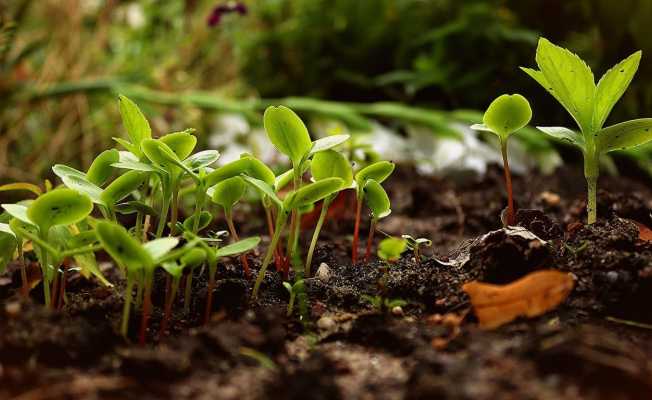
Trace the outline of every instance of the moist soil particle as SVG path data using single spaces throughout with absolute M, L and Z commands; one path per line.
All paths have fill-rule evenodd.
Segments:
M 419 266 L 409 252 L 390 268 L 385 285 L 386 296 L 408 302 L 399 311 L 378 313 L 364 297 L 377 294 L 381 262 L 376 259 L 353 266 L 349 263 L 352 222 L 350 199 L 345 197 L 327 222 L 313 258 L 313 273 L 322 264 L 319 276 L 304 280 L 309 307 L 296 306 L 293 316 L 286 317 L 287 296 L 282 277 L 271 265 L 256 303 L 248 303 L 253 284 L 243 276 L 239 258 L 226 259 L 219 267 L 211 322 L 202 324 L 207 284 L 205 271 L 195 270 L 189 314 L 183 311 L 183 294 L 178 297 L 167 332 L 160 332 L 165 276 L 159 271 L 155 277 L 154 304 L 147 345 L 136 345 L 140 312 L 132 312 L 129 341 L 117 334 L 122 305 L 121 292 L 125 283 L 116 269 L 109 265 L 104 271 L 115 288 L 104 288 L 73 273 L 68 276 L 66 305 L 54 313 L 43 308 L 36 269 L 29 267 L 35 286 L 29 299 L 19 296 L 19 265 L 12 263 L 0 281 L 0 398 L 41 399 L 551 399 L 652 399 L 652 244 L 639 238 L 638 224 L 651 225 L 649 181 L 635 177 L 601 178 L 599 198 L 599 221 L 590 227 L 582 224 L 585 208 L 581 171 L 565 168 L 550 176 L 516 177 L 517 228 L 502 229 L 500 215 L 505 202 L 500 168 L 460 182 L 416 176 L 409 168 L 399 168 L 386 186 L 393 201 L 393 214 L 381 222 L 378 229 L 390 235 L 406 234 L 433 239 L 433 247 L 424 250 L 425 259 Z M 491 331 L 480 330 L 462 285 L 472 280 L 498 284 L 509 283 L 539 269 L 556 269 L 571 273 L 577 284 L 567 300 L 554 310 L 534 319 L 520 319 Z M 235 216 L 244 236 L 263 232 L 262 211 Z M 268 238 L 249 259 L 254 273 L 258 270 Z M 304 229 L 304 242 L 310 239 L 311 227 Z

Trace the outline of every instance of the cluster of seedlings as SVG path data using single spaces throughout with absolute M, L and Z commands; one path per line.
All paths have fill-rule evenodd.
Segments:
M 130 99 L 119 96 L 119 108 L 128 139 L 114 138 L 123 150 L 111 149 L 99 154 L 86 173 L 62 164 L 52 167 L 63 186 L 42 190 L 29 184 L 12 184 L 9 188 L 34 191 L 37 199 L 2 205 L 4 212 L 0 217 L 0 273 L 11 259 L 22 261 L 23 294 L 31 290 L 25 271 L 25 257 L 35 257 L 40 265 L 44 304 L 52 309 L 62 307 L 66 298 L 66 276 L 72 265 L 85 277 L 93 276 L 110 286 L 98 268 L 96 253 L 104 250 L 121 270 L 126 280 L 121 333 L 127 337 L 131 310 L 140 310 L 140 343 L 145 342 L 152 308 L 152 293 L 156 268 L 166 271 L 167 283 L 161 332 L 165 332 L 174 306 L 182 290 L 185 312 L 189 312 L 194 272 L 201 268 L 209 274 L 204 319 L 210 319 L 220 258 L 239 256 L 245 278 L 253 280 L 252 299 L 257 297 L 270 264 L 282 275 L 289 294 L 288 315 L 292 315 L 296 301 L 305 296 L 304 279 L 311 277 L 314 252 L 331 204 L 342 191 L 354 190 L 356 203 L 351 258 L 353 266 L 359 261 L 361 218 L 365 204 L 371 217 L 363 261 L 370 260 L 378 221 L 391 213 L 390 202 L 382 184 L 394 171 L 394 164 L 385 160 L 351 166 L 349 135 L 336 134 L 312 141 L 305 124 L 290 108 L 271 106 L 264 112 L 264 127 L 273 146 L 290 160 L 291 168 L 277 173 L 251 154 L 242 154 L 240 158 L 216 168 L 220 154 L 214 150 L 194 152 L 197 141 L 192 130 L 171 133 L 154 139 L 147 119 Z M 522 69 L 549 91 L 576 120 L 581 132 L 559 127 L 539 127 L 542 132 L 580 147 L 584 156 L 584 170 L 588 186 L 588 224 L 596 221 L 596 191 L 600 154 L 639 145 L 652 139 L 652 119 L 637 119 L 603 128 L 607 115 L 630 83 L 642 55 L 638 51 L 607 72 L 596 85 L 590 68 L 576 55 L 541 38 L 535 57 L 540 70 Z M 503 158 L 508 201 L 504 224 L 515 224 L 515 209 L 507 151 L 508 137 L 529 123 L 533 113 L 527 100 L 522 95 L 503 95 L 490 103 L 482 123 L 472 127 L 498 135 Z M 422 249 L 432 244 L 428 239 L 406 236 L 381 240 L 377 254 L 382 261 L 377 296 L 366 297 L 375 308 L 388 310 L 404 303 L 387 297 L 387 275 L 392 265 L 406 250 L 411 250 L 418 265 L 423 259 Z M 260 243 L 259 236 L 241 239 L 232 214 L 246 195 L 257 197 L 264 210 L 270 240 L 255 278 L 247 256 Z M 319 215 L 304 258 L 300 244 L 302 215 L 313 211 Z M 222 211 L 229 232 L 210 231 L 216 210 Z M 183 220 L 179 211 L 183 201 L 194 205 L 192 212 Z M 127 229 L 119 223 L 131 214 L 135 223 Z

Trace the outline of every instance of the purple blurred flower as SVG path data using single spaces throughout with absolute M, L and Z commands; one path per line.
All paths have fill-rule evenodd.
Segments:
M 209 16 L 207 20 L 207 24 L 211 27 L 219 25 L 223 16 L 230 13 L 236 13 L 240 15 L 244 15 L 247 14 L 247 8 L 245 4 L 241 2 L 237 1 L 232 1 L 225 4 L 222 4 L 215 7 Z

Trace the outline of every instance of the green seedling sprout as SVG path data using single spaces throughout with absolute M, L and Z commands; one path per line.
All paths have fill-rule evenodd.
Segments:
M 0 223 L 0 275 L 4 274 L 7 264 L 14 259 L 14 255 L 18 246 L 18 239 L 15 233 L 11 229 L 9 225 L 4 223 Z M 26 286 L 26 279 L 24 265 L 21 270 L 23 287 L 23 293 Z
M 211 200 L 223 208 L 226 220 L 230 234 L 234 241 L 239 241 L 239 237 L 233 221 L 232 209 L 236 203 L 240 201 L 247 188 L 246 182 L 240 176 L 236 176 L 223 180 L 212 187 Z M 245 275 L 249 279 L 251 274 L 246 254 L 241 255 L 241 260 Z
M 254 286 L 252 298 L 256 298 L 258 293 L 259 288 L 262 282 L 281 234 L 291 213 L 296 210 L 319 201 L 340 190 L 344 183 L 342 179 L 338 178 L 328 178 L 308 184 L 297 190 L 288 193 L 283 202 L 279 199 L 271 186 L 257 179 L 245 176 L 242 176 L 244 180 L 261 193 L 268 196 L 276 205 L 278 210 L 274 235 L 268 248 Z
M 206 250 L 199 248 L 191 248 L 187 253 L 180 257 L 179 261 L 171 261 L 162 264 L 163 269 L 172 277 L 171 289 L 169 293 L 166 293 L 164 316 L 161 323 L 160 330 L 161 335 L 166 332 L 171 314 L 173 304 L 178 291 L 181 278 L 185 269 L 189 270 L 191 275 L 193 269 L 203 264 L 206 259 Z M 189 292 L 185 295 L 189 297 Z
M 371 219 L 364 261 L 365 263 L 369 261 L 375 231 L 376 231 L 377 222 L 391 213 L 390 205 L 390 201 L 387 194 L 381 185 L 373 179 L 369 179 L 365 184 L 363 190 L 364 194 L 364 198 L 371 212 Z
M 142 316 L 139 337 L 139 343 L 144 344 L 152 306 L 151 297 L 154 271 L 156 266 L 176 259 L 183 255 L 188 250 L 184 249 L 174 252 L 170 252 L 178 243 L 178 239 L 169 237 L 157 239 L 142 245 L 128 233 L 126 229 L 120 225 L 107 221 L 99 221 L 96 226 L 95 231 L 98 239 L 105 250 L 125 272 L 127 280 L 121 328 L 121 332 L 126 338 L 128 331 L 128 323 L 134 283 L 137 283 L 144 288 L 144 294 Z M 192 247 L 186 244 L 186 248 Z
M 288 292 L 290 297 L 288 303 L 287 310 L 286 314 L 288 317 L 292 315 L 294 308 L 295 301 L 297 294 L 304 290 L 304 280 L 299 278 L 293 285 L 289 282 L 283 282 L 283 285 Z
M 407 242 L 404 238 L 389 237 L 380 241 L 377 252 L 378 257 L 384 261 L 380 268 L 382 274 L 378 282 L 378 290 L 379 294 L 375 296 L 363 296 L 363 299 L 368 301 L 377 309 L 381 312 L 396 306 L 402 306 L 406 304 L 403 300 L 397 299 L 387 299 L 387 282 L 389 278 L 389 272 L 390 266 L 396 262 L 407 248 Z
M 45 193 L 34 200 L 24 212 L 20 219 L 30 225 L 37 227 L 35 239 L 32 233 L 25 231 L 20 232 L 21 236 L 26 236 L 31 238 L 38 249 L 37 254 L 42 269 L 45 303 L 49 308 L 53 302 L 50 290 L 53 279 L 58 279 L 58 263 L 62 258 L 62 254 L 48 243 L 49 239 L 50 229 L 57 226 L 74 224 L 84 219 L 91 213 L 93 206 L 91 199 L 85 195 L 70 189 L 58 189 Z M 6 211 L 12 212 L 5 206 Z
M 136 104 L 125 96 L 119 94 L 119 109 L 124 127 L 126 129 L 129 141 L 119 138 L 114 138 L 115 141 L 119 143 L 138 158 L 144 157 L 140 146 L 144 139 L 151 139 L 151 129 L 149 123 L 141 111 Z
M 269 139 L 278 151 L 288 156 L 292 164 L 292 179 L 294 192 L 299 190 L 302 184 L 302 176 L 305 164 L 312 155 L 331 149 L 343 143 L 349 139 L 349 135 L 335 135 L 326 137 L 313 142 L 303 121 L 289 108 L 282 106 L 270 106 L 264 112 L 264 127 Z M 301 226 L 299 218 L 300 211 L 297 207 L 291 213 L 290 232 L 288 236 L 287 256 L 291 261 L 297 246 Z
M 351 166 L 347 159 L 339 152 L 332 150 L 326 150 L 315 155 L 312 160 L 311 165 L 311 173 L 314 180 L 319 181 L 325 179 L 334 177 L 342 179 L 343 183 L 341 190 L 351 187 L 353 182 L 353 178 Z M 323 199 L 320 215 L 314 230 L 306 260 L 304 275 L 308 279 L 311 275 L 311 267 L 313 255 L 320 232 L 328 212 L 329 206 L 339 192 L 338 191 Z
M 494 133 L 499 138 L 504 170 L 506 188 L 508 199 L 507 216 L 506 221 L 507 225 L 515 225 L 515 208 L 513 199 L 512 180 L 507 154 L 507 145 L 509 136 L 527 125 L 531 119 L 532 115 L 532 111 L 529 103 L 526 98 L 518 94 L 509 95 L 505 94 L 498 97 L 488 107 L 483 117 L 483 124 L 476 124 L 471 126 L 472 129 L 486 131 Z
M 355 176 L 356 190 L 356 211 L 352 249 L 352 263 L 356 265 L 358 258 L 358 252 L 359 234 L 361 214 L 362 205 L 364 198 L 364 188 L 367 182 L 371 179 L 375 180 L 377 183 L 381 183 L 389 177 L 396 166 L 392 163 L 387 161 L 378 161 L 358 171 Z
M 432 240 L 425 238 L 415 238 L 407 234 L 403 234 L 402 238 L 406 240 L 407 248 L 413 251 L 415 260 L 417 265 L 421 266 L 421 261 L 422 256 L 421 247 L 432 247 Z
M 552 43 L 544 38 L 539 38 L 535 59 L 539 69 L 520 68 L 551 94 L 571 115 L 580 129 L 579 133 L 565 127 L 537 127 L 543 132 L 552 137 L 572 144 L 582 151 L 584 158 L 584 172 L 588 189 L 587 220 L 588 224 L 595 223 L 597 216 L 597 181 L 599 174 L 599 163 L 601 155 L 616 150 L 623 150 L 640 145 L 652 140 L 652 119 L 648 118 L 631 120 L 603 128 L 606 119 L 614 106 L 626 90 L 638 69 L 642 52 L 636 52 L 617 64 L 605 73 L 596 85 L 593 73 L 590 68 L 581 58 L 569 51 Z
M 204 323 L 208 322 L 210 318 L 213 302 L 213 293 L 215 286 L 215 278 L 217 270 L 217 265 L 220 258 L 236 255 L 247 252 L 253 249 L 260 243 L 260 237 L 250 237 L 220 248 L 213 248 L 209 246 L 204 242 L 199 243 L 206 252 L 209 268 L 209 277 L 207 297 L 204 318 Z

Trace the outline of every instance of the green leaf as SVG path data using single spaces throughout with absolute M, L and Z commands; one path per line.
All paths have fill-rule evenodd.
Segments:
M 125 148 L 130 153 L 135 155 L 137 159 L 141 157 L 142 156 L 142 152 L 140 149 L 140 147 L 133 144 L 126 140 L 121 138 L 113 137 L 112 139 Z
M 326 150 L 318 153 L 313 157 L 311 164 L 311 174 L 315 181 L 317 181 L 332 177 L 337 177 L 342 179 L 345 187 L 351 186 L 353 179 L 352 169 L 350 164 L 346 158 L 339 152 L 332 150 Z
M 286 107 L 282 106 L 270 106 L 265 110 L 264 117 L 264 127 L 271 142 L 279 151 L 289 157 L 294 167 L 298 167 L 311 150 L 312 144 L 307 128 L 301 119 L 293 111 Z
M 56 189 L 42 195 L 31 203 L 27 210 L 27 217 L 42 229 L 46 230 L 50 227 L 60 225 L 69 225 L 80 221 L 87 217 L 91 212 L 93 208 L 93 204 L 91 200 L 88 196 L 71 189 Z
M 125 228 L 112 222 L 106 221 L 100 221 L 96 226 L 95 230 L 99 241 L 109 255 L 120 265 L 125 267 L 131 271 L 135 271 L 146 268 L 148 269 L 154 267 L 154 261 L 150 255 L 137 240 L 130 236 Z
M 184 160 L 192 154 L 197 142 L 197 138 L 192 133 L 196 131 L 191 128 L 184 131 L 171 133 L 163 136 L 158 139 L 161 142 L 167 145 L 175 154 L 179 160 Z
M 52 171 L 53 171 L 55 175 L 62 179 L 68 176 L 74 176 L 82 179 L 87 180 L 86 174 L 83 172 L 71 167 L 61 164 L 57 164 L 52 167 Z
M 369 179 L 364 187 L 364 198 L 367 205 L 371 210 L 374 219 L 376 220 L 388 216 L 391 212 L 390 205 L 391 207 L 390 201 L 387 194 L 381 185 L 373 179 Z
M 251 163 L 250 159 L 246 158 L 240 158 L 224 165 L 216 169 L 210 173 L 206 176 L 205 180 L 208 186 L 213 186 L 219 182 L 226 179 L 243 174 L 247 174 Z
M 16 219 L 24 223 L 33 226 L 36 224 L 28 217 L 27 211 L 27 207 L 21 204 L 2 204 L 2 208 L 11 216 Z
M 190 248 L 180 259 L 181 263 L 185 266 L 192 269 L 201 265 L 207 259 L 206 251 L 200 248 Z
M 243 239 L 235 243 L 217 249 L 216 254 L 217 257 L 225 257 L 243 253 L 250 251 L 258 245 L 260 241 L 260 237 L 252 237 Z
M 136 171 L 147 172 L 165 172 L 165 171 L 152 165 L 137 161 L 121 161 L 112 164 L 112 167 Z
M 98 186 L 100 186 L 106 182 L 110 178 L 113 173 L 112 164 L 119 162 L 119 153 L 116 149 L 112 149 L 101 152 L 94 160 L 86 173 L 86 179 L 90 182 Z
M 125 96 L 119 94 L 119 108 L 123 124 L 132 143 L 135 147 L 136 151 L 132 151 L 132 149 L 127 149 L 139 156 L 143 153 L 139 152 L 138 147 L 143 140 L 151 138 L 151 129 L 149 123 L 136 104 Z
M 254 157 L 250 156 L 246 156 L 245 159 L 249 160 L 248 168 L 245 173 L 250 176 L 254 178 L 258 179 L 272 186 L 275 182 L 275 175 L 273 171 L 264 163 L 258 159 Z
M 202 211 L 199 215 L 199 220 L 198 231 L 200 231 L 207 227 L 212 221 L 213 217 L 211 213 L 207 211 Z M 184 220 L 183 225 L 186 230 L 190 231 L 194 228 L 194 224 L 196 216 L 194 214 Z
M 211 198 L 213 202 L 223 207 L 228 213 L 234 205 L 241 199 L 245 192 L 247 186 L 244 180 L 238 176 L 232 177 L 222 181 L 213 186 L 213 192 Z
M 151 162 L 160 166 L 167 171 L 177 168 L 177 165 L 181 163 L 181 160 L 173 150 L 162 141 L 154 139 L 145 139 L 141 144 L 141 148 L 146 156 Z
M 185 265 L 181 265 L 179 264 L 175 261 L 168 261 L 170 262 L 165 262 L 161 265 L 164 270 L 170 275 L 175 278 L 179 279 L 182 275 Z
M 192 155 L 182 162 L 190 169 L 194 171 L 207 167 L 211 165 L 219 159 L 220 153 L 216 150 L 205 150 Z
M 389 177 L 393 171 L 395 167 L 393 163 L 386 161 L 378 161 L 362 169 L 356 173 L 355 178 L 356 184 L 360 192 L 368 179 L 373 179 L 379 183 L 381 183 Z
M 397 260 L 400 256 L 407 248 L 407 243 L 405 239 L 401 238 L 393 237 L 388 238 L 384 239 L 379 243 L 378 250 L 378 255 L 381 259 L 392 262 Z
M 563 127 L 537 127 L 537 129 L 551 137 L 558 140 L 572 144 L 578 147 L 583 150 L 585 149 L 585 141 L 583 136 L 579 133 L 567 128 Z
M 595 95 L 593 117 L 593 131 L 601 129 L 609 114 L 614 106 L 624 93 L 631 82 L 639 66 L 640 60 L 642 55 L 642 51 L 637 51 L 610 69 L 603 75 L 598 83 Z
M 69 188 L 89 196 L 92 201 L 97 204 L 105 205 L 105 202 L 103 201 L 101 196 L 103 191 L 101 188 L 88 181 L 87 179 L 71 174 L 61 178 L 65 186 Z
M 100 196 L 103 202 L 109 206 L 113 206 L 139 188 L 147 179 L 149 174 L 145 172 L 137 171 L 129 171 L 115 179 L 112 183 L 107 186 Z
M 0 224 L 0 275 L 3 274 L 8 263 L 14 258 L 14 254 L 16 250 L 17 246 L 17 240 L 16 236 L 7 224 Z
M 168 237 L 164 238 L 160 238 L 152 240 L 148 242 L 143 245 L 144 250 L 148 253 L 151 258 L 156 261 L 164 256 L 177 246 L 179 242 L 179 239 L 174 237 Z
M 596 133 L 596 147 L 599 152 L 604 153 L 616 150 L 623 150 L 644 144 L 652 139 L 652 118 L 645 118 L 632 120 L 613 125 L 605 128 Z
M 498 97 L 490 104 L 483 116 L 483 124 L 493 132 L 500 136 L 502 140 L 506 140 L 509 135 L 517 131 L 527 125 L 533 115 L 528 100 L 519 94 L 507 95 L 505 94 Z
M 272 186 L 267 183 L 263 181 L 246 175 L 242 175 L 242 179 L 249 184 L 260 193 L 273 201 L 279 209 L 282 209 L 283 203 L 278 197 L 275 192 Z
M 133 200 L 129 201 L 115 205 L 115 211 L 121 214 L 125 215 L 134 214 L 140 212 L 145 215 L 158 216 L 158 212 L 149 205 L 141 201 Z
M 41 188 L 36 185 L 30 183 L 24 182 L 19 182 L 15 183 L 0 185 L 0 192 L 7 191 L 12 191 L 23 190 L 32 192 L 38 196 L 42 194 Z
M 596 88 L 593 74 L 585 62 L 576 55 L 569 51 L 553 44 L 544 38 L 540 38 L 537 49 L 536 58 L 540 71 L 536 71 L 528 68 L 521 68 L 556 98 L 575 120 L 583 132 L 590 132 L 592 127 L 593 103 Z
M 329 136 L 313 141 L 310 153 L 311 154 L 319 153 L 320 152 L 331 149 L 347 141 L 351 136 L 347 134 L 338 134 Z
M 343 180 L 339 178 L 328 178 L 308 184 L 288 194 L 283 203 L 283 207 L 285 210 L 298 209 L 312 204 L 340 190 L 343 186 Z

